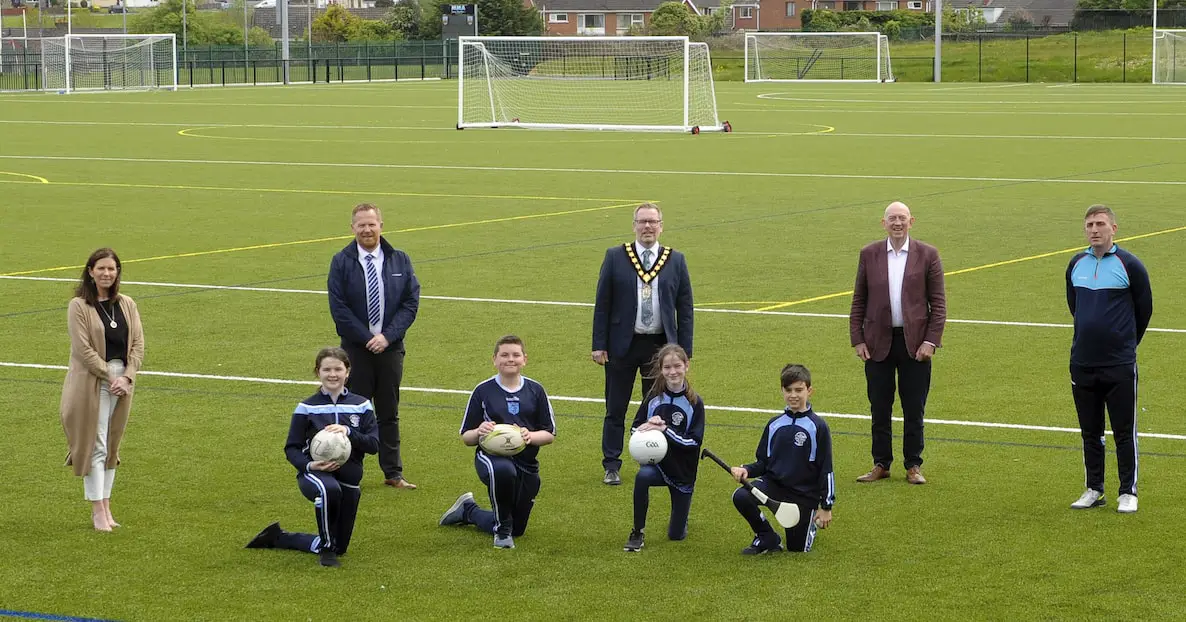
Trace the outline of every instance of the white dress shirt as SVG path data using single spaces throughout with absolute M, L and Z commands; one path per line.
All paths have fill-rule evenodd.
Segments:
M 651 298 L 653 313 L 651 324 L 644 324 L 642 320 L 643 292 L 644 283 L 641 278 L 636 277 L 637 287 L 637 301 L 636 318 L 634 330 L 635 334 L 659 334 L 664 333 L 660 309 L 658 277 L 651 280 Z M 658 263 L 660 247 L 657 243 L 651 247 L 644 247 L 636 241 L 634 245 L 636 255 L 642 267 L 646 269 L 642 254 L 644 250 L 649 250 L 651 254 L 651 269 Z
M 891 242 L 887 237 L 887 251 L 888 281 L 892 323 L 892 327 L 899 328 L 904 326 L 902 307 L 902 290 L 905 270 L 907 262 L 910 242 L 908 237 L 899 251 L 895 251 Z
M 373 251 L 368 251 L 356 243 L 359 256 L 359 262 L 362 266 L 364 281 L 369 288 L 369 281 L 366 277 L 367 273 L 367 255 L 374 256 L 372 262 L 378 278 L 378 293 L 380 304 L 380 324 L 369 324 L 369 317 L 363 316 L 368 322 L 369 329 L 373 336 L 382 333 L 382 319 L 385 310 L 384 285 L 384 254 L 381 246 L 377 246 Z M 368 288 L 366 293 L 368 305 L 370 292 Z

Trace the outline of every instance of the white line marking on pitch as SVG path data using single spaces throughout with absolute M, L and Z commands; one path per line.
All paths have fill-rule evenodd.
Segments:
M 192 159 L 22 155 L 0 155 L 0 159 L 9 160 L 70 161 L 129 163 L 254 166 L 403 170 L 448 170 L 457 171 L 557 173 L 607 175 L 644 175 L 748 177 L 765 178 L 803 178 L 849 180 L 935 181 L 1052 184 L 1061 185 L 1186 186 L 1186 181 L 1164 180 L 1119 180 L 997 177 L 845 174 L 730 171 L 553 168 L 547 167 L 516 167 L 374 163 L 310 162 L 295 162 L 256 160 L 214 160 Z
M 236 286 L 178 283 L 129 281 L 120 281 L 125 285 L 135 285 L 151 287 L 178 288 L 256 292 L 328 295 L 325 290 L 242 286 Z M 586 302 L 534 300 L 447 296 L 421 295 L 421 299 L 461 302 L 526 305 L 533 306 L 556 306 L 590 308 L 595 304 Z M 694 310 L 699 313 L 710 313 L 818 318 L 849 319 L 847 314 L 749 310 L 739 309 L 698 308 Z M 1011 321 L 960 319 L 947 318 L 947 322 L 952 323 L 976 325 L 1028 327 L 1039 328 L 1073 328 L 1073 324 Z M 0 279 L 51 282 L 74 282 L 78 279 L 57 277 L 11 276 L 0 275 Z M 1149 327 L 1147 332 L 1177 333 L 1186 334 L 1186 329 L 1159 328 Z
M 138 375 L 191 379 L 266 384 L 318 386 L 316 381 L 225 375 L 219 375 L 141 370 Z M 934 419 L 928 418 L 926 423 L 945 425 L 1035 431 L 1060 432 L 1080 434 L 1080 430 L 1075 428 L 992 422 Z M 784 411 L 778 410 L 746 407 L 706 405 L 706 409 L 719 411 L 764 414 L 776 414 Z M 470 395 L 472 390 L 401 386 L 401 391 L 455 395 Z M 63 371 L 67 370 L 67 366 L 28 363 L 0 362 L 0 367 Z M 549 395 L 552 401 L 602 404 L 605 400 L 598 398 Z M 870 416 L 857 414 L 819 412 L 822 416 L 838 419 L 869 420 Z M 1186 440 L 1186 435 L 1155 433 L 1138 433 L 1138 437 L 1174 440 Z M 903 420 L 895 416 L 894 421 Z
M 1012 84 L 984 85 L 952 87 L 946 87 L 929 89 L 928 92 L 943 91 L 981 90 L 1010 88 L 1030 86 L 1030 84 L 1024 83 L 1016 83 Z

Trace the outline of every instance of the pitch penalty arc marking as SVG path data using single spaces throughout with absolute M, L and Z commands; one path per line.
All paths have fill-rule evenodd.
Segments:
M 453 223 L 399 229 L 388 232 L 390 235 L 473 226 L 550 217 L 634 207 L 638 204 L 632 203 L 551 212 L 543 214 L 535 214 Z M 320 238 L 218 249 L 121 260 L 125 264 L 213 255 L 245 251 L 267 249 L 353 239 L 354 235 L 341 235 Z M 69 265 L 14 272 L 0 275 L 0 277 L 19 276 L 65 270 L 75 270 L 84 267 L 79 265 Z
M 138 375 L 188 379 L 265 384 L 318 386 L 316 381 L 241 376 L 155 371 L 139 371 Z M 1078 428 L 1073 428 L 992 422 L 935 419 L 927 418 L 928 424 L 1067 433 L 1082 434 Z M 465 390 L 427 387 L 415 387 L 401 386 L 402 391 L 436 394 L 457 395 L 471 395 L 472 389 Z M 784 411 L 747 407 L 707 405 L 705 409 L 718 411 L 761 414 L 776 414 Z M 67 371 L 67 366 L 11 362 L 0 362 L 0 367 L 61 371 Z M 603 404 L 604 398 L 598 398 L 549 395 L 552 401 Z M 836 419 L 870 420 L 869 415 L 819 412 L 823 416 Z M 1138 433 L 1139 437 L 1172 440 L 1186 440 L 1186 435 L 1155 433 Z M 903 421 L 896 416 L 894 421 Z M 632 404 L 640 403 L 634 400 Z
M 785 179 L 796 178 L 843 180 L 966 182 L 989 182 L 1074 185 L 1167 186 L 1173 187 L 1186 186 L 1186 180 L 1136 180 L 944 176 L 906 175 L 877 175 L 735 171 L 616 169 L 595 169 L 544 167 L 512 167 L 465 165 L 438 165 L 382 163 L 302 162 L 258 160 L 219 160 L 164 158 L 129 158 L 80 156 L 0 155 L 2 160 L 74 161 L 167 164 L 225 165 L 397 170 L 445 170 L 501 173 L 510 172 L 612 175 L 681 176 L 711 176 Z
M 237 291 L 317 295 L 328 295 L 325 290 L 245 286 L 129 281 L 122 281 L 124 285 L 137 286 L 207 290 L 216 291 Z M 593 303 L 569 301 L 555 301 L 431 295 L 422 295 L 421 299 L 459 302 L 588 308 L 594 307 Z M 702 303 L 694 308 L 697 313 L 709 313 L 810 318 L 848 319 L 848 314 L 704 308 L 709 305 L 723 303 Z M 1072 324 L 991 320 L 957 319 L 948 318 L 947 323 L 973 325 L 1073 329 Z M 77 279 L 54 277 L 0 275 L 0 279 L 42 282 L 57 282 L 74 283 Z M 1186 329 L 1159 328 L 1149 327 L 1147 332 L 1186 334 Z
M 962 274 L 1034 260 L 1071 253 L 1083 250 L 1082 245 L 1070 248 L 1019 258 L 985 264 L 968 268 L 945 272 L 944 277 Z M 779 303 L 757 309 L 759 311 L 771 311 L 797 305 L 851 295 L 853 291 L 849 290 L 798 300 Z M 1141 239 L 1183 231 L 1186 231 L 1186 225 L 1158 231 L 1115 239 L 1117 243 Z

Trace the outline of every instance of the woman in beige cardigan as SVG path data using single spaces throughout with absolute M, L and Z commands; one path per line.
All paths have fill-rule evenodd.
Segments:
M 128 420 L 133 394 L 133 384 L 144 355 L 143 333 L 137 307 L 132 299 L 119 293 L 121 265 L 118 256 L 109 247 L 94 251 L 88 260 L 68 309 L 68 329 L 71 341 L 70 360 L 61 400 L 60 413 L 69 449 L 66 464 L 72 466 L 74 474 L 83 477 L 85 498 L 92 503 L 92 519 L 95 530 L 109 532 L 118 525 L 110 513 L 110 498 L 116 467 L 119 462 L 119 446 Z

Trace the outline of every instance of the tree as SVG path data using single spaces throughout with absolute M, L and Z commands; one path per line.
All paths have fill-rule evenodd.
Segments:
M 669 1 L 659 5 L 652 14 L 647 34 L 654 36 L 690 36 L 698 33 L 702 30 L 699 21 L 699 16 L 695 15 L 687 5 L 681 2 Z
M 416 0 L 402 0 L 396 4 L 382 19 L 395 33 L 399 33 L 404 39 L 411 40 L 420 39 L 423 14 L 422 8 Z
M 982 11 L 974 7 L 957 9 L 946 2 L 943 6 L 943 31 L 951 33 L 975 33 L 988 25 Z
M 323 14 L 314 19 L 312 26 L 312 37 L 314 41 L 323 42 L 343 42 L 349 40 L 351 35 L 358 29 L 357 23 L 362 19 L 352 14 L 339 4 L 331 4 Z
M 527 6 L 520 0 L 476 0 L 479 34 L 486 36 L 524 36 L 539 35 L 544 32 L 544 24 L 539 12 L 535 8 Z M 440 22 L 440 12 L 435 15 L 435 21 Z
M 394 0 L 375 0 L 374 4 L 375 8 L 391 8 L 395 6 Z

